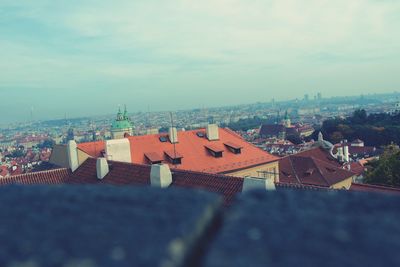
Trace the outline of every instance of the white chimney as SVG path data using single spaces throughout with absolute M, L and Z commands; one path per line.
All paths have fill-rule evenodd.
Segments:
M 206 134 L 209 141 L 212 141 L 219 140 L 219 129 L 218 125 L 214 124 L 208 124 L 206 128 Z
M 131 163 L 131 151 L 130 142 L 128 138 L 123 138 L 125 139 L 119 139 L 107 140 L 106 142 L 106 146 L 105 151 L 107 159 L 108 160 Z
M 97 178 L 101 180 L 102 179 L 109 173 L 109 166 L 106 158 L 98 158 L 96 162 L 96 166 Z
M 320 142 L 324 141 L 322 132 L 319 132 L 318 137 L 318 141 Z
M 172 174 L 168 165 L 166 164 L 155 164 L 151 166 L 151 171 L 150 176 L 151 186 L 156 187 L 164 188 L 169 186 L 172 182 Z
M 70 140 L 67 144 L 67 154 L 69 167 L 71 168 L 72 172 L 73 172 L 79 167 L 78 154 L 77 148 L 77 144 L 74 140 Z
M 178 143 L 178 137 L 177 128 L 175 127 L 170 127 L 169 130 L 169 139 L 172 144 Z
M 243 192 L 256 189 L 263 189 L 269 191 L 275 190 L 275 184 L 273 180 L 274 179 L 270 179 L 251 177 L 244 177 L 242 192 Z
M 343 161 L 343 149 L 344 148 L 340 147 L 336 150 L 338 150 L 337 153 L 337 158 L 339 161 Z
M 345 162 L 349 162 L 350 158 L 349 152 L 349 148 L 348 146 L 344 146 L 344 160 Z

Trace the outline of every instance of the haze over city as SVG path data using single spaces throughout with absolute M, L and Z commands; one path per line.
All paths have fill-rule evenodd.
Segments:
M 0 82 L 1 114 L 9 114 L 11 110 L 14 117 L 2 116 L 0 123 L 27 120 L 32 106 L 37 119 L 62 118 L 66 112 L 71 117 L 114 113 L 118 105 L 127 104 L 131 112 L 153 110 L 171 110 L 269 101 L 273 98 L 280 100 L 300 98 L 306 93 L 313 95 L 319 92 L 326 96 L 367 94 L 398 91 L 400 82 L 400 34 L 400 1 L 394 1 L 238 1 L 207 0 L 203 1 L 109 1 L 52 1 L 48 0 L 26 1 L 2 0 L 0 4 Z

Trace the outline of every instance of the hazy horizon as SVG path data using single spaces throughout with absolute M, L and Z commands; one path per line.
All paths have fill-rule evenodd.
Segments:
M 400 37 L 400 1 L 359 0 L 355 1 L 290 1 L 286 0 L 256 1 L 217 0 L 187 1 L 182 0 L 160 1 L 151 0 L 135 1 L 122 0 L 117 2 L 84 0 L 56 1 L 49 0 L 23 1 L 1 0 L 0 5 L 0 81 L 1 115 L 0 124 L 15 121 L 27 121 L 32 106 L 36 119 L 51 119 L 62 118 L 66 112 L 69 117 L 82 117 L 105 114 L 113 114 L 119 105 L 126 104 L 130 112 L 172 110 L 263 102 L 300 98 L 307 92 L 311 97 L 318 92 L 327 97 L 399 91 L 400 85 Z

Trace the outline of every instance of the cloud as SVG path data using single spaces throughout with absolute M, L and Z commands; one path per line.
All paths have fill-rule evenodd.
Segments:
M 250 87 L 253 93 L 260 92 L 282 98 L 288 97 L 288 90 L 300 95 L 314 83 L 320 88 L 325 84 L 326 90 L 339 89 L 346 84 L 356 84 L 360 91 L 367 91 L 380 85 L 388 90 L 396 90 L 393 85 L 400 84 L 400 78 L 391 77 L 387 84 L 381 83 L 386 72 L 392 73 L 399 66 L 400 54 L 400 15 L 400 1 L 346 0 L 251 0 L 204 0 L 200 1 L 174 0 L 121 0 L 117 1 L 95 0 L 34 0 L 2 0 L 0 6 L 0 86 L 43 88 L 68 88 L 79 91 L 83 88 L 121 88 L 132 84 L 158 91 L 176 90 L 180 92 L 185 88 L 190 88 L 211 94 L 217 91 L 221 95 L 231 92 L 231 88 Z M 237 102 L 255 100 L 256 96 L 249 94 L 237 98 Z M 341 82 L 335 82 L 332 77 L 347 77 Z M 357 74 L 352 78 L 346 75 L 350 70 Z M 185 102 L 192 95 L 187 93 Z

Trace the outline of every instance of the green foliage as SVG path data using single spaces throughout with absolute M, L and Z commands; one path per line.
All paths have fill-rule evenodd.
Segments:
M 303 141 L 299 135 L 293 134 L 289 134 L 291 135 L 287 135 L 286 138 L 286 139 L 294 144 L 301 144 Z
M 44 140 L 40 145 L 39 143 L 38 148 L 53 148 L 55 144 L 55 141 L 51 139 L 48 139 Z
M 400 186 L 400 150 L 398 146 L 394 145 L 390 145 L 385 148 L 384 153 L 380 156 L 379 160 L 376 160 L 369 163 L 369 170 L 366 175 L 365 179 L 365 183 L 376 184 L 388 185 L 393 186 Z
M 343 139 L 353 140 L 358 138 L 363 140 L 367 145 L 379 147 L 383 145 L 390 145 L 392 142 L 400 144 L 400 114 L 395 114 L 393 115 L 385 113 L 371 114 L 367 115 L 366 110 L 356 110 L 352 116 L 345 119 L 338 118 L 327 120 L 323 123 L 321 130 L 324 135 L 324 137 L 333 143 L 336 143 Z
M 239 121 L 230 123 L 225 125 L 225 124 L 220 126 L 225 127 L 227 127 L 233 130 L 237 131 L 239 130 L 246 131 L 250 129 L 258 128 L 261 126 L 260 125 L 269 123 L 269 121 L 265 119 L 263 119 L 257 116 L 252 117 L 254 118 L 240 119 Z

